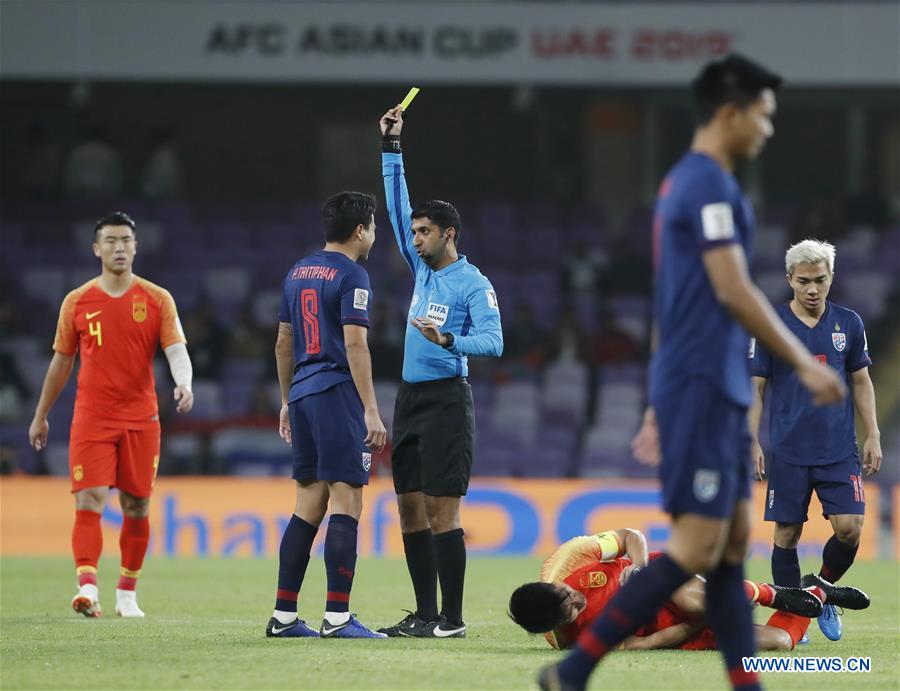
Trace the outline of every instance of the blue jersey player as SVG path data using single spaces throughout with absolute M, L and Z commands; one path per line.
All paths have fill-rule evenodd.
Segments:
M 749 471 L 750 447 L 747 412 L 751 397 L 744 327 L 797 370 L 802 382 L 820 403 L 837 402 L 845 394 L 842 381 L 833 370 L 815 361 L 799 340 L 790 333 L 749 278 L 746 259 L 752 241 L 753 214 L 732 173 L 739 161 L 757 156 L 771 132 L 779 77 L 744 57 L 733 55 L 707 64 L 691 85 L 697 124 L 691 148 L 669 172 L 659 190 L 654 223 L 656 349 L 651 367 L 650 406 L 634 444 L 635 456 L 647 462 L 660 460 L 663 508 L 672 516 L 671 536 L 665 552 L 631 577 L 561 663 L 542 669 L 538 679 L 542 688 L 583 688 L 596 663 L 652 617 L 674 591 L 695 574 L 706 575 L 706 617 L 715 634 L 733 688 L 760 689 L 756 674 L 743 671 L 742 658 L 755 653 L 751 612 L 743 592 L 743 563 L 750 531 Z
M 751 340 L 750 365 L 755 395 L 750 417 L 755 475 L 761 481 L 765 475 L 763 451 L 756 440 L 766 387 L 770 388 L 770 448 L 765 520 L 775 522 L 772 568 L 774 583 L 786 586 L 815 585 L 820 578 L 832 583 L 842 577 L 853 562 L 859 543 L 865 508 L 864 479 L 879 471 L 882 457 L 873 386 L 867 369 L 871 365 L 863 324 L 857 313 L 826 300 L 833 280 L 835 248 L 827 242 L 808 239 L 790 247 L 786 253 L 786 274 L 794 295 L 792 300 L 775 308 L 784 323 L 820 361 L 828 363 L 846 378 L 853 394 L 840 405 L 816 407 L 792 370 Z M 816 493 L 835 532 L 823 549 L 821 571 L 801 578 L 797 549 L 812 492 Z M 841 638 L 841 622 L 834 607 L 827 605 L 818 622 L 823 633 L 833 641 Z M 867 429 L 861 468 L 854 426 L 854 403 Z
M 386 204 L 397 244 L 415 279 L 404 346 L 403 381 L 397 395 L 393 425 L 392 474 L 396 492 L 406 560 L 416 598 L 416 610 L 395 625 L 379 629 L 391 637 L 464 638 L 468 632 L 462 614 L 466 551 L 460 520 L 460 499 L 466 494 L 473 462 L 474 407 L 471 389 L 467 381 L 468 356 L 501 356 L 503 344 L 499 304 L 491 283 L 456 250 L 461 228 L 458 211 L 449 203 L 433 199 L 411 208 L 400 146 L 400 133 L 404 123 L 399 105 L 385 113 L 380 122 L 383 139 L 382 164 Z M 438 613 L 436 589 L 439 580 L 443 605 Z
M 362 510 L 362 487 L 368 482 L 372 449 L 381 450 L 386 443 L 386 431 L 380 418 L 375 397 L 367 338 L 371 292 L 368 274 L 358 262 L 367 258 L 375 239 L 375 197 L 357 192 L 343 192 L 328 199 L 323 208 L 325 248 L 295 263 L 284 279 L 275 354 L 282 399 L 279 432 L 292 447 L 293 477 L 296 482 L 296 506 L 281 540 L 275 610 L 266 629 L 268 637 L 387 638 L 365 627 L 349 611 L 349 598 L 356 566 L 358 521 Z M 330 502 L 332 508 L 324 545 L 327 586 L 325 614 L 319 632 L 298 618 L 297 601 L 310 556 L 312 544 Z

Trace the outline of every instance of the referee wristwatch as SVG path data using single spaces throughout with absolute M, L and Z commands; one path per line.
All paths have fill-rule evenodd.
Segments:
M 447 340 L 445 344 L 440 347 L 445 348 L 443 349 L 449 350 L 453 348 L 455 342 L 455 338 L 452 332 L 447 332 L 442 334 Z

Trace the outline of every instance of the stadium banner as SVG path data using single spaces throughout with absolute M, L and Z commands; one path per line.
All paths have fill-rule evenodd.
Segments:
M 651 548 L 661 548 L 669 534 L 667 515 L 660 510 L 658 484 L 648 481 L 475 479 L 462 506 L 462 521 L 470 556 L 548 555 L 563 541 L 575 536 L 626 527 L 639 528 L 647 535 Z M 170 557 L 276 557 L 281 536 L 295 501 L 294 483 L 288 479 L 207 477 L 163 478 L 157 482 L 151 507 L 151 554 Z M 0 482 L 0 555 L 69 555 L 73 508 L 67 478 L 4 477 Z M 375 478 L 365 490 L 365 506 L 360 523 L 359 550 L 361 555 L 400 557 L 403 553 L 395 496 L 389 478 Z M 818 499 L 813 499 L 800 546 L 801 555 L 817 556 L 832 533 L 830 523 L 822 517 Z M 769 557 L 772 542 L 772 524 L 762 522 L 765 486 L 755 485 L 753 498 L 756 516 L 752 537 L 752 556 Z M 121 512 L 114 497 L 103 514 L 104 542 L 108 552 L 117 550 Z M 864 530 L 858 558 L 878 558 L 878 521 L 872 519 Z M 880 516 L 878 485 L 866 485 L 867 515 Z M 321 551 L 326 530 L 320 530 L 314 549 Z
M 898 4 L 893 2 L 663 3 L 438 2 L 425 3 L 236 1 L 216 0 L 122 2 L 115 0 L 3 0 L 0 9 L 0 75 L 6 78 L 33 79 L 208 80 L 435 84 L 683 85 L 705 61 L 734 50 L 754 56 L 785 75 L 791 84 L 850 86 L 898 84 Z

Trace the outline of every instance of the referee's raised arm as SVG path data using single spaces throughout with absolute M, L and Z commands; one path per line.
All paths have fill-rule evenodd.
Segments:
M 382 165 L 385 193 L 385 202 L 396 240 L 403 256 L 411 270 L 415 273 L 421 261 L 417 254 L 412 242 L 413 237 L 411 215 L 412 211 L 404 171 L 400 142 L 400 135 L 403 125 L 403 114 L 399 105 L 385 112 L 380 121 L 382 136 Z

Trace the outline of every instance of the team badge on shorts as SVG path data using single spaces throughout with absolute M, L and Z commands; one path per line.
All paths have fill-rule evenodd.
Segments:
M 717 496 L 720 486 L 721 475 L 718 471 L 703 469 L 698 469 L 694 475 L 693 490 L 696 498 L 703 503 L 707 503 L 713 500 Z
M 842 332 L 838 333 L 832 333 L 832 339 L 833 345 L 836 351 L 841 352 L 845 349 L 846 343 L 846 334 Z
M 362 465 L 365 471 L 369 471 L 371 466 L 372 454 L 367 452 L 363 452 L 361 456 L 362 456 Z
M 84 476 L 83 470 L 83 466 L 79 464 L 73 467 L 73 478 L 76 482 L 80 482 Z
M 144 296 L 135 296 L 135 300 L 133 303 L 133 320 L 138 323 L 141 323 L 145 321 L 147 317 L 147 303 L 142 298 L 139 302 L 138 300 Z

